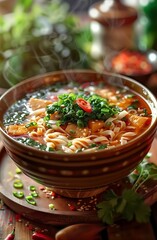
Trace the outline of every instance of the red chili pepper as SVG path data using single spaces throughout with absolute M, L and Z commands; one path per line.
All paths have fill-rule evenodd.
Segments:
M 80 108 L 81 108 L 86 112 L 91 113 L 92 112 L 92 108 L 89 102 L 88 103 L 85 99 L 81 98 L 77 98 L 79 99 L 76 99 L 76 102 Z
M 8 233 L 8 236 L 3 240 L 13 240 L 15 237 L 15 227 L 9 235 Z
M 71 211 L 76 211 L 76 207 L 72 205 L 69 206 L 69 207 Z
M 58 97 L 56 96 L 52 96 L 54 95 L 50 96 L 50 100 L 53 102 L 54 102 L 58 101 Z
M 51 195 L 52 197 L 56 197 L 58 195 L 54 192 L 52 192 Z
M 16 214 L 15 217 L 15 218 L 17 222 L 21 220 L 21 215 L 20 214 Z
M 152 71 L 152 67 L 150 63 L 148 61 L 145 55 L 139 52 L 133 51 L 124 51 L 126 52 L 121 52 L 112 59 L 112 68 L 117 72 L 122 73 L 128 75 L 134 75 L 147 74 L 151 72 Z
M 148 118 L 145 124 L 146 125 L 150 125 L 151 121 L 151 118 Z
M 48 236 L 42 233 L 38 232 L 34 232 L 32 236 L 32 239 L 35 240 L 55 240 L 55 239 Z

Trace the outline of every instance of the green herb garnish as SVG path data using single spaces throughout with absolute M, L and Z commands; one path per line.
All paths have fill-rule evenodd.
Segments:
M 50 203 L 52 204 L 49 204 L 49 208 L 52 210 L 55 210 L 55 208 L 54 204 Z
M 34 197 L 38 197 L 38 193 L 36 191 L 32 191 L 34 192 L 31 192 L 31 196 Z
M 132 186 L 132 187 L 128 189 L 124 189 L 120 195 L 116 194 L 112 189 L 108 191 L 104 194 L 104 200 L 97 205 L 97 210 L 98 216 L 102 221 L 103 222 L 107 224 L 112 224 L 119 220 L 126 220 L 128 221 L 135 220 L 140 223 L 149 221 L 151 209 L 146 203 L 145 205 L 144 199 L 140 194 L 138 191 L 146 181 L 151 180 L 149 179 L 157 180 L 157 167 L 155 164 L 148 162 L 148 159 L 152 156 L 150 155 L 152 154 L 148 153 L 143 160 L 132 173 L 128 176 L 128 180 L 129 180 Z
M 24 198 L 24 192 L 22 191 L 14 191 L 13 194 L 15 197 L 20 199 Z
M 22 137 L 16 139 L 17 141 L 26 145 L 31 146 L 44 151 L 47 150 L 46 147 L 46 145 L 42 144 L 41 144 L 38 142 L 30 138 Z
M 29 190 L 32 191 L 36 191 L 36 187 L 34 185 L 30 185 L 32 186 L 29 186 Z
M 133 110 L 131 109 L 137 110 L 138 108 L 138 107 L 137 103 L 134 103 L 127 107 L 128 110 Z
M 139 188 L 147 181 L 151 179 L 156 180 L 157 180 L 157 166 L 155 164 L 148 162 L 148 160 L 151 156 L 150 152 L 149 154 L 146 155 L 146 156 L 143 160 L 137 167 L 128 177 L 130 181 L 133 185 L 133 187 L 132 187 L 134 191 L 138 191 Z
M 133 94 L 129 94 L 125 97 L 129 99 L 136 97 L 135 96 L 134 94 Z
M 107 148 L 107 144 L 102 144 L 98 146 L 98 148 L 99 150 Z
M 133 109 L 137 110 L 139 106 L 139 100 L 137 99 L 135 99 L 130 106 L 127 107 L 128 110 L 132 110 Z
M 21 180 L 20 179 L 16 179 L 13 183 L 13 187 L 19 189 L 23 188 L 23 184 Z
M 68 94 L 62 94 L 58 96 L 58 102 L 54 102 L 52 105 L 48 106 L 46 110 L 48 115 L 57 112 L 60 116 L 59 124 L 63 125 L 69 122 L 77 124 L 80 127 L 85 127 L 87 124 L 89 120 L 96 120 L 94 119 L 102 120 L 106 120 L 114 115 L 119 112 L 118 108 L 109 104 L 107 100 L 95 94 L 86 93 L 74 94 L 76 93 L 72 93 Z M 78 98 L 82 98 L 91 104 L 92 110 L 90 113 L 85 111 L 79 107 L 76 101 Z M 50 118 L 47 116 L 46 121 Z
M 148 116 L 148 114 L 147 109 L 144 108 L 143 110 L 144 116 Z
M 116 193 L 111 190 L 105 193 L 104 197 L 104 201 L 103 201 L 97 205 L 98 211 L 98 217 L 103 221 L 101 222 L 108 224 L 112 224 L 116 222 L 114 221 L 121 220 L 125 220 L 130 221 L 134 219 L 138 222 L 148 222 L 150 217 L 150 207 L 144 203 L 143 198 L 136 192 L 132 189 L 124 189 L 121 195 L 117 195 Z
M 32 197 L 34 196 L 29 195 L 31 196 L 26 196 L 25 198 L 28 203 L 32 205 L 36 205 L 36 202 L 34 198 Z
M 16 174 L 21 174 L 22 173 L 21 168 L 20 170 L 17 166 L 16 170 Z
M 37 126 L 37 123 L 35 122 L 31 122 L 25 125 L 26 129 L 27 128 L 35 126 Z

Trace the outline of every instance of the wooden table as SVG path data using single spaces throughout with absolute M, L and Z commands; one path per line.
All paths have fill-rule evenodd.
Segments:
M 51 229 L 55 226 L 46 225 L 42 225 L 37 223 L 31 222 L 26 219 L 22 218 L 18 218 L 20 217 L 6 206 L 1 206 L 0 215 L 0 240 L 4 240 L 5 237 L 10 233 L 13 228 L 14 225 L 16 229 L 15 234 L 15 240 L 31 240 L 32 233 L 34 229 L 39 228 L 46 234 L 50 236 L 54 236 L 55 229 Z M 124 223 L 120 225 L 115 225 L 111 227 L 108 227 L 107 230 L 102 231 L 101 238 L 103 240 L 155 240 L 157 239 L 153 229 L 153 225 L 152 222 L 145 224 L 138 224 L 134 222 L 130 222 L 132 223 Z M 157 215 L 157 207 L 155 204 L 154 214 L 156 213 Z M 55 227 L 56 231 L 61 229 L 56 227 Z

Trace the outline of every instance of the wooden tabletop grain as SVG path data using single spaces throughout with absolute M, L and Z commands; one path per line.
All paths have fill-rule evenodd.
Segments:
M 35 229 L 40 229 L 41 232 L 55 239 L 55 232 L 59 231 L 62 227 L 59 228 L 55 226 L 49 225 L 44 225 L 44 222 L 42 225 L 35 222 L 31 222 L 24 218 L 22 218 L 6 206 L 2 205 L 0 211 L 0 240 L 4 240 L 5 238 L 12 230 L 15 226 L 15 240 L 31 240 L 32 238 L 33 231 L 37 230 Z M 101 238 L 99 239 L 106 240 L 155 240 L 156 238 L 153 228 L 152 223 L 141 224 L 133 222 L 130 223 L 124 222 L 122 224 L 114 225 L 110 227 L 109 227 L 101 233 Z M 92 225 L 91 223 L 91 227 L 92 229 Z M 90 239 L 93 240 L 95 239 Z

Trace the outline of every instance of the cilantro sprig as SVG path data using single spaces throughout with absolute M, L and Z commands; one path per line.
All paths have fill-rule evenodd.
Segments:
M 120 196 L 116 194 L 111 190 L 110 190 L 106 193 L 105 194 L 104 199 L 101 203 L 97 204 L 98 212 L 98 216 L 102 221 L 104 223 L 109 224 L 109 225 L 114 223 L 119 220 L 125 220 L 130 221 L 134 219 L 138 222 L 148 222 L 148 221 L 150 217 L 150 207 L 144 203 L 143 199 L 140 194 L 139 194 L 132 189 L 124 189 Z
M 151 179 L 156 180 L 157 180 L 157 166 L 154 164 L 149 162 L 148 160 L 151 156 L 151 155 L 149 152 L 143 160 L 132 173 L 128 176 L 128 181 L 129 179 L 132 187 L 123 189 L 123 190 L 119 195 L 115 193 L 113 189 L 111 189 L 106 192 L 105 192 L 103 201 L 97 204 L 97 210 L 98 216 L 102 221 L 103 223 L 111 225 L 112 224 L 119 220 L 125 220 L 130 221 L 135 220 L 140 223 L 148 222 L 150 218 L 151 208 L 144 201 L 144 199 L 139 190 L 145 182 Z
M 151 153 L 148 153 L 143 160 L 137 167 L 128 177 L 130 181 L 133 185 L 132 189 L 137 192 L 142 185 L 147 181 L 151 179 L 156 180 L 157 180 L 157 166 L 154 164 L 148 161 L 148 160 L 151 156 Z
M 64 125 L 65 124 L 69 122 L 74 123 L 76 123 L 79 127 L 83 127 L 86 126 L 89 120 L 96 120 L 94 119 L 102 120 L 106 120 L 110 117 L 111 117 L 117 113 L 118 113 L 119 109 L 115 106 L 110 105 L 107 100 L 95 94 L 93 94 L 81 92 L 82 93 L 78 93 L 62 94 L 58 96 L 58 101 L 53 103 L 53 104 L 48 106 L 46 110 L 48 115 L 58 112 L 59 116 L 60 116 L 59 123 Z M 82 98 L 91 104 L 92 110 L 90 113 L 85 111 L 82 109 L 80 107 L 76 102 L 77 98 Z

